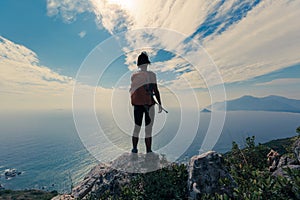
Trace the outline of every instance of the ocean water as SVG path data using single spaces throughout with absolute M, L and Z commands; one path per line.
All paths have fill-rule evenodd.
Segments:
M 99 162 L 89 152 L 82 143 L 74 125 L 73 116 L 71 112 L 63 111 L 52 111 L 54 112 L 18 113 L 1 113 L 0 118 L 0 182 L 5 188 L 16 189 L 24 189 L 35 188 L 47 190 L 57 190 L 61 192 L 66 192 L 70 191 L 72 184 L 75 185 L 88 173 L 91 168 Z M 213 150 L 220 152 L 225 152 L 231 149 L 232 141 L 236 141 L 240 146 L 244 145 L 245 138 L 249 136 L 255 135 L 257 143 L 262 143 L 274 139 L 296 136 L 295 130 L 300 124 L 300 114 L 292 113 L 265 112 L 249 111 L 235 111 L 233 112 L 227 112 L 225 123 L 222 134 Z M 153 149 L 157 150 L 168 144 L 176 134 L 180 124 L 180 112 L 176 110 L 172 111 L 167 115 L 163 126 L 153 138 Z M 103 114 L 100 118 L 108 120 L 99 120 L 104 123 L 103 127 L 106 135 L 116 145 L 125 150 L 130 150 L 131 144 L 130 135 L 121 133 L 122 131 L 113 120 Z M 183 161 L 198 153 L 210 121 L 210 113 L 201 113 L 197 134 L 189 144 L 188 148 L 182 155 L 179 160 Z M 15 168 L 23 173 L 11 179 L 6 179 L 4 175 L 4 170 L 9 168 Z M 110 149 L 106 149 L 105 145 L 99 145 L 98 149 L 109 158 Z M 141 140 L 139 148 L 144 148 L 144 144 Z M 185 134 L 191 134 L 188 129 Z
M 16 189 L 24 189 L 35 188 L 49 190 L 57 190 L 63 192 L 70 191 L 72 181 L 74 185 L 86 174 L 97 161 L 89 154 L 82 144 L 77 134 L 74 124 L 71 112 L 66 112 L 56 111 L 58 112 L 36 113 L 6 113 L 6 115 L 1 115 L 0 120 L 0 143 L 0 182 L 5 188 Z M 10 168 L 15 168 L 23 173 L 16 177 L 7 180 L 3 174 L 4 170 Z

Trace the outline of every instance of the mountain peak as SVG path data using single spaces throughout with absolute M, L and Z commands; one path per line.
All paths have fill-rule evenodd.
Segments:
M 227 101 L 227 111 L 236 111 L 240 110 L 255 111 L 266 111 L 281 112 L 285 112 L 300 113 L 300 100 L 292 99 L 280 96 L 272 95 L 264 97 L 255 97 L 250 95 L 246 95 L 239 98 Z M 214 106 L 217 110 L 222 110 L 222 103 L 215 103 Z
M 258 98 L 250 95 L 245 95 L 239 98 L 237 99 L 256 99 Z M 235 100 L 237 100 L 236 98 Z
M 211 111 L 209 109 L 205 108 L 200 111 L 203 113 L 211 113 Z

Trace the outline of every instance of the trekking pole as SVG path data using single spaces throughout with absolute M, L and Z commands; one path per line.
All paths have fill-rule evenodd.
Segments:
M 162 110 L 166 112 L 167 113 L 169 112 L 161 106 Z M 159 103 L 159 105 L 160 105 L 160 104 Z
M 158 103 L 154 94 L 153 93 L 153 98 L 154 102 L 158 105 L 160 105 L 162 109 L 165 113 L 168 113 L 168 111 L 162 107 L 161 104 Z

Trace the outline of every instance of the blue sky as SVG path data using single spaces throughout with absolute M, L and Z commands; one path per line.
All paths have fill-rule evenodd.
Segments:
M 38 56 L 42 65 L 45 65 L 55 70 L 61 70 L 61 74 L 69 75 L 74 77 L 81 63 L 88 53 L 99 43 L 111 35 L 106 31 L 104 29 L 100 31 L 95 24 L 95 19 L 93 14 L 89 13 L 84 13 L 78 16 L 77 20 L 72 23 L 65 23 L 60 18 L 55 16 L 51 17 L 47 16 L 47 1 L 42 1 L 28 0 L 24 1 L 14 0 L 5 0 L 0 3 L 1 36 L 2 36 L 18 44 L 22 44 L 35 52 Z M 78 34 L 83 31 L 87 32 L 85 37 L 81 38 Z
M 114 59 L 101 78 L 99 86 L 104 91 L 115 88 L 117 82 L 121 83 L 120 88 L 127 89 L 129 82 L 127 74 L 136 69 L 135 64 L 136 57 L 143 49 L 138 48 L 143 44 L 148 52 L 153 63 L 150 68 L 158 74 L 159 82 L 162 88 L 177 91 L 190 87 L 195 90 L 203 105 L 210 104 L 208 91 L 207 87 L 217 87 L 220 82 L 208 86 L 204 84 L 214 79 L 214 73 L 209 74 L 210 57 L 216 66 L 225 86 L 227 98 L 231 99 L 246 95 L 262 96 L 271 95 L 279 95 L 300 99 L 298 88 L 300 81 L 300 58 L 298 54 L 300 46 L 299 26 L 297 21 L 299 14 L 300 2 L 278 1 L 250 1 L 234 0 L 209 2 L 205 1 L 163 1 L 155 0 L 150 5 L 148 1 L 127 0 L 123 1 L 111 0 L 106 1 L 98 0 L 79 1 L 55 0 L 42 1 L 30 0 L 23 1 L 17 0 L 4 0 L 0 2 L 1 69 L 2 79 L 0 83 L 2 90 L 3 107 L 8 108 L 14 107 L 11 102 L 19 103 L 21 108 L 42 107 L 61 108 L 70 107 L 70 100 L 72 96 L 72 88 L 80 66 L 90 53 L 97 50 L 98 44 L 126 30 L 130 33 L 124 34 L 122 40 L 129 44 L 127 49 L 121 49 L 124 54 Z M 154 28 L 168 30 L 170 34 L 147 32 L 141 35 L 130 30 L 149 28 Z M 190 64 L 194 60 L 183 60 L 190 52 L 198 52 L 202 60 L 194 66 Z M 188 44 L 192 40 L 202 45 L 203 49 L 199 50 Z M 177 46 L 178 54 L 167 50 Z M 107 55 L 98 53 L 101 68 L 101 60 Z M 183 36 L 181 41 L 175 38 L 178 33 Z M 112 46 L 110 51 L 117 51 L 118 46 Z

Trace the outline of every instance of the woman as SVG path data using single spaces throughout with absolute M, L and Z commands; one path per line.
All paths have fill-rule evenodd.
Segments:
M 142 123 L 143 117 L 145 114 L 145 138 L 146 152 L 148 153 L 152 152 L 151 146 L 152 144 L 152 130 L 154 119 L 154 106 L 155 102 L 153 98 L 155 94 L 159 107 L 159 113 L 161 113 L 162 109 L 160 95 L 157 85 L 156 77 L 155 73 L 147 70 L 147 68 L 150 63 L 148 56 L 146 52 L 142 52 L 138 57 L 137 64 L 139 70 L 131 75 L 131 86 L 130 90 L 131 96 L 131 103 L 134 108 L 134 117 L 135 125 L 132 138 L 132 144 L 133 146 L 132 153 L 138 153 L 137 145 L 139 140 L 139 135 Z

